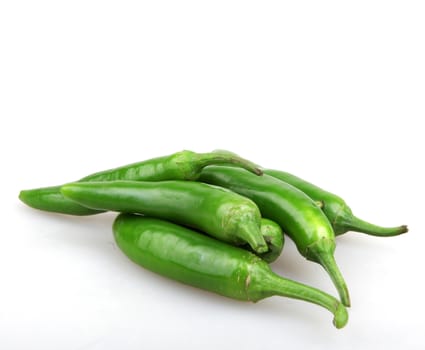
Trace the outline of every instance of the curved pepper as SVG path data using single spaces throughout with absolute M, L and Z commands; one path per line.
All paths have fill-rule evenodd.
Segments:
M 267 169 L 263 172 L 281 180 L 301 190 L 314 200 L 322 203 L 322 210 L 328 218 L 332 225 L 336 235 L 340 235 L 350 231 L 355 231 L 372 235 L 385 237 L 399 235 L 409 231 L 406 225 L 394 227 L 384 227 L 372 224 L 354 216 L 351 209 L 342 198 L 300 178 L 286 172 L 277 170 Z
M 118 246 L 126 256 L 139 265 L 147 269 L 172 279 L 234 299 L 255 302 L 270 296 L 277 295 L 306 301 L 322 306 L 334 314 L 333 324 L 338 328 L 344 327 L 348 320 L 348 313 L 344 306 L 335 298 L 319 290 L 297 282 L 281 277 L 271 271 L 267 263 L 248 251 L 226 244 L 172 223 L 156 219 L 126 214 L 121 214 L 116 219 L 113 226 L 114 236 Z
M 169 181 L 153 182 L 139 181 L 78 182 L 73 183 L 62 186 L 61 191 L 66 198 L 86 207 L 99 210 L 107 210 L 132 213 L 138 213 L 171 221 L 198 229 L 223 241 L 238 245 L 247 244 L 257 253 L 264 253 L 269 250 L 260 230 L 261 214 L 255 203 L 249 199 L 223 188 L 193 181 Z
M 197 180 L 201 171 L 205 166 L 217 164 L 232 164 L 235 166 L 244 168 L 258 175 L 262 174 L 261 170 L 254 164 L 249 161 L 229 152 L 196 153 L 188 150 L 184 150 L 170 155 L 151 159 L 96 173 L 87 176 L 79 181 L 104 181 L 121 180 L 144 181 L 181 180 Z M 60 186 L 22 190 L 19 195 L 20 200 L 29 206 L 38 209 L 46 211 L 72 215 L 92 215 L 104 212 L 103 211 L 90 209 L 72 202 L 68 199 L 64 198 L 60 191 Z

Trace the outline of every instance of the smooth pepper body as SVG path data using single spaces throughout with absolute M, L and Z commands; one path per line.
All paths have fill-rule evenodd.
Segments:
M 350 305 L 348 289 L 333 256 L 335 248 L 335 238 L 333 230 L 329 221 L 321 210 L 311 198 L 301 191 L 290 185 L 265 174 L 258 178 L 243 170 L 232 167 L 225 167 L 209 166 L 202 171 L 200 181 L 224 187 L 253 200 L 259 208 L 263 217 L 273 220 L 281 226 L 285 233 L 289 235 L 296 245 L 300 253 L 308 259 L 321 264 L 327 271 L 334 283 L 340 295 L 342 301 L 346 306 Z
M 113 226 L 114 236 L 117 244 L 126 256 L 136 263 L 152 271 L 183 283 L 223 295 L 234 299 L 254 302 L 273 295 L 280 295 L 307 301 L 317 304 L 326 308 L 334 314 L 334 323 L 337 328 L 341 328 L 347 323 L 348 317 L 347 311 L 341 303 L 331 296 L 319 290 L 281 277 L 273 273 L 266 262 L 248 251 L 226 244 L 183 227 L 169 222 L 151 218 L 127 214 L 121 214 L 116 219 Z
M 268 249 L 260 230 L 261 214 L 254 202 L 249 199 L 223 188 L 202 183 L 189 181 L 160 181 L 156 182 L 134 181 L 110 181 L 106 182 L 77 182 L 65 185 L 61 189 L 63 195 L 69 199 L 88 208 L 133 213 L 138 213 L 168 220 L 195 228 L 224 241 L 239 245 L 248 243 L 253 250 L 258 253 L 265 253 Z
M 87 176 L 79 180 L 84 182 L 93 181 L 106 181 L 121 180 L 144 181 L 183 180 L 187 180 L 192 181 L 197 179 L 202 169 L 206 166 L 214 164 L 231 164 L 242 167 L 260 176 L 261 171 L 255 164 L 232 153 L 224 151 L 220 152 L 200 153 L 185 150 L 167 156 L 159 157 L 99 172 Z M 104 211 L 90 209 L 72 202 L 63 196 L 60 191 L 60 186 L 47 187 L 25 190 L 21 191 L 19 197 L 22 201 L 31 207 L 42 210 L 47 211 L 73 215 L 91 215 L 100 213 Z

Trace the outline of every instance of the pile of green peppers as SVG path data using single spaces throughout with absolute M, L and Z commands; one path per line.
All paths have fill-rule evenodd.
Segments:
M 355 217 L 343 199 L 287 172 L 262 168 L 254 163 L 231 152 L 219 150 L 208 153 L 197 153 L 187 150 L 92 174 L 77 181 L 62 185 L 21 191 L 18 198 L 34 209 L 71 215 L 94 215 L 109 211 L 120 212 L 113 224 L 113 233 L 117 245 L 128 258 L 147 269 L 181 282 L 235 299 L 254 302 L 275 295 L 307 301 L 328 309 L 333 315 L 333 324 L 338 328 L 344 327 L 348 320 L 347 307 L 351 306 L 348 288 L 334 258 L 335 237 L 349 231 L 355 231 L 386 238 L 407 232 L 407 226 L 381 227 Z M 275 274 L 269 265 L 281 255 L 284 244 L 284 234 L 291 238 L 302 256 L 323 266 L 335 285 L 339 298 L 334 297 L 318 289 Z

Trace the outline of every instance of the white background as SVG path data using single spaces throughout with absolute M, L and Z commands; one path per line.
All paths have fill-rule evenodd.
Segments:
M 0 12 L 1 217 L 0 250 L 0 349 L 9 349 L 265 349 L 423 349 L 424 340 L 424 173 L 423 169 L 425 96 L 425 14 L 423 1 L 169 1 L 14 1 L 1 1 Z M 130 263 L 116 247 L 110 230 L 115 214 L 79 218 L 40 212 L 24 206 L 17 198 L 20 189 L 61 184 L 93 172 L 186 149 L 203 152 L 218 148 L 232 150 L 265 166 L 290 171 L 344 197 L 358 216 L 383 225 L 409 224 L 409 234 L 386 239 L 351 233 L 338 238 L 336 258 L 350 288 L 352 300 L 349 324 L 342 330 L 334 329 L 330 312 L 309 303 L 275 297 L 254 304 L 238 302 L 167 280 Z M 283 255 L 272 266 L 277 273 L 320 288 L 335 295 L 332 283 L 320 266 L 301 259 L 291 241 L 287 240 Z

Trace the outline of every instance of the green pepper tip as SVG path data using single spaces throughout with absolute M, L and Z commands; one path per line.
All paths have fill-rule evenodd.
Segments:
M 61 186 L 60 187 L 60 191 L 63 196 L 70 199 L 70 196 L 71 198 L 73 194 L 75 189 L 74 187 L 74 183 L 68 183 Z
M 18 198 L 23 202 L 25 202 L 24 198 L 25 196 L 25 190 L 21 190 L 19 193 Z
M 20 201 L 29 206 L 32 206 L 29 199 L 28 200 L 28 195 L 30 190 L 21 190 L 19 193 L 18 197 Z
M 31 202 L 31 193 L 35 191 L 31 190 L 21 190 L 18 196 L 19 200 L 26 204 L 26 205 L 33 206 Z
M 333 322 L 334 326 L 338 329 L 342 328 L 347 324 L 348 320 L 348 313 L 346 309 L 343 304 L 338 304 L 337 308 L 334 313 L 334 317 Z
M 400 234 L 407 233 L 409 230 L 407 225 L 404 225 L 400 226 Z

